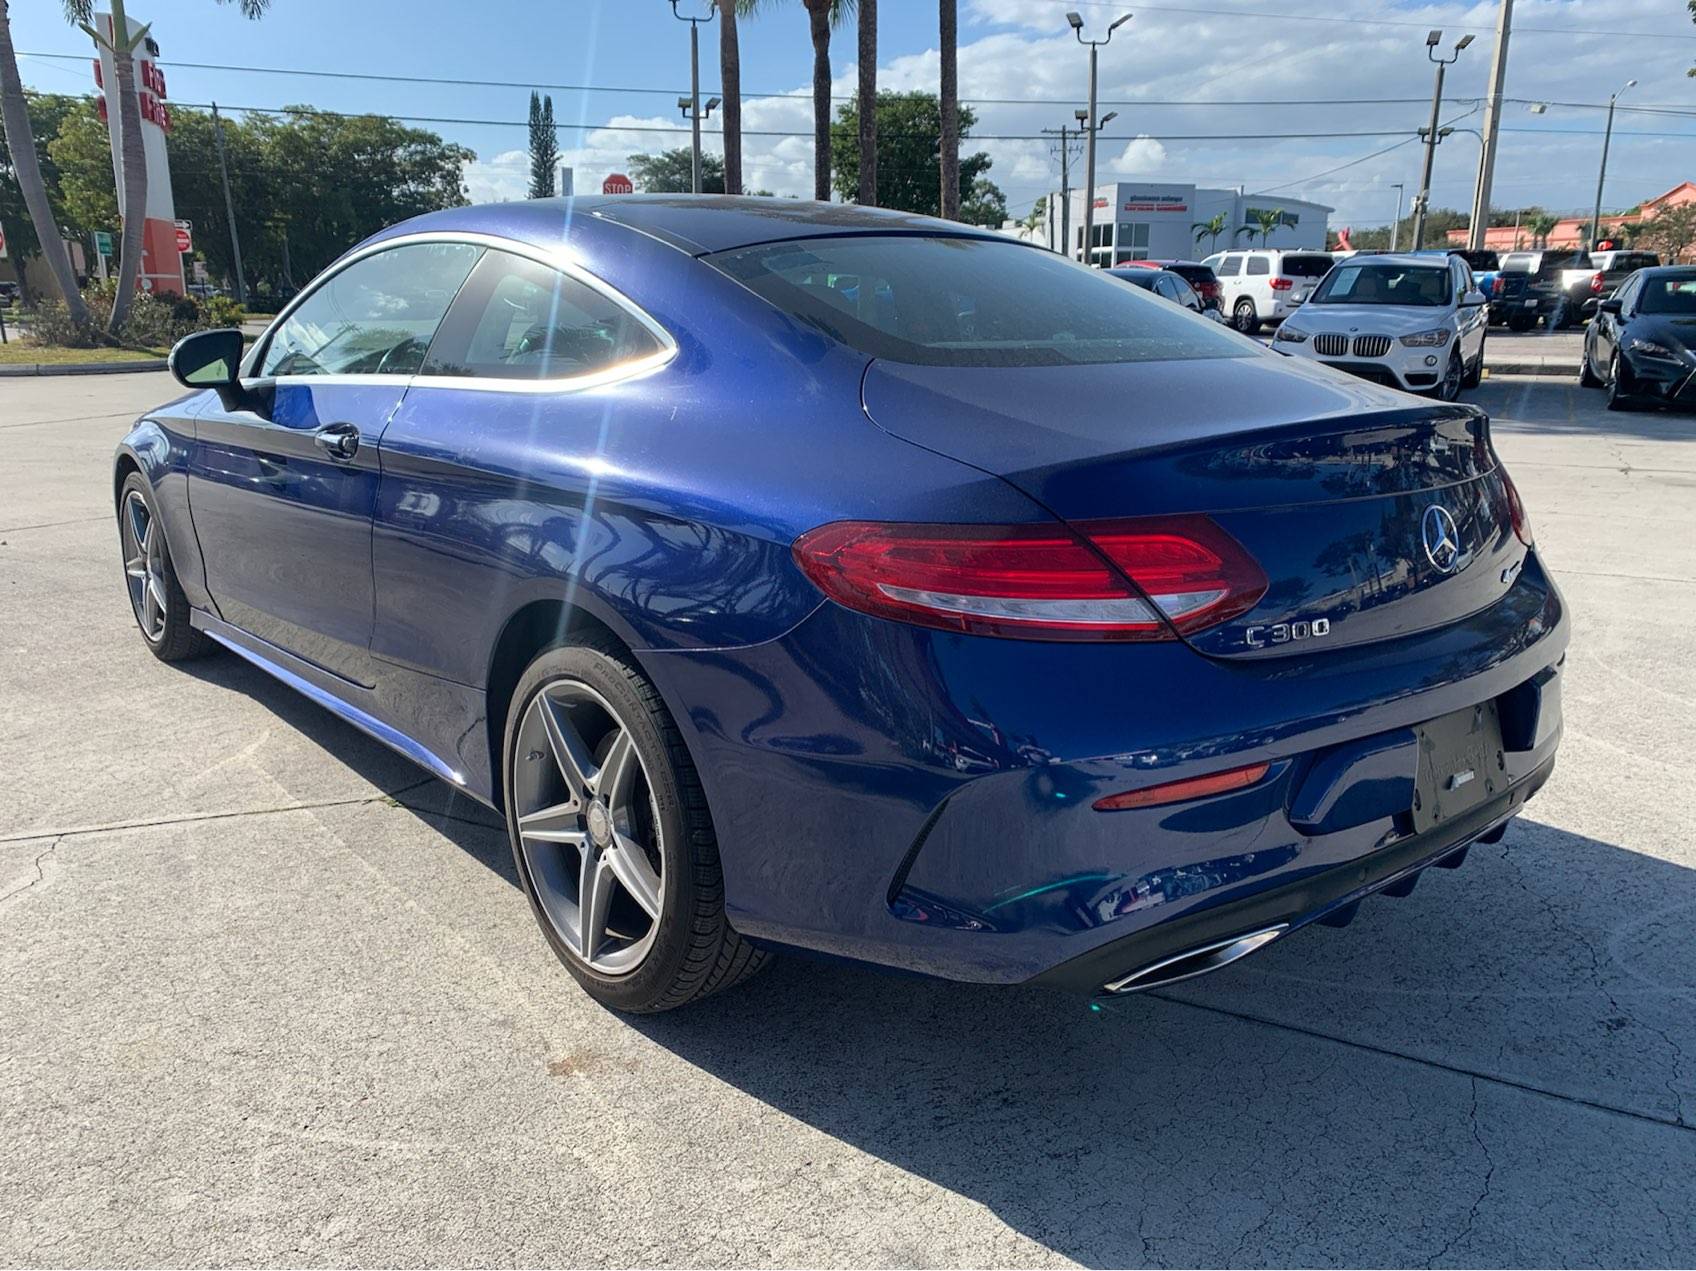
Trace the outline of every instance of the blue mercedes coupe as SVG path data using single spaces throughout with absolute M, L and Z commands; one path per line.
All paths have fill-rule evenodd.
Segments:
M 519 879 L 552 950 L 596 1000 L 630 1012 L 674 1008 L 737 982 L 786 945 L 966 982 L 1047 982 L 1094 994 L 1126 994 L 1212 971 L 1314 922 L 1342 925 L 1371 893 L 1405 894 L 1428 865 L 1458 865 L 1472 842 L 1492 842 L 1550 775 L 1561 731 L 1560 674 L 1570 625 L 1482 411 L 1415 398 L 1275 353 L 1159 298 L 997 233 L 901 213 L 779 200 L 631 195 L 504 204 L 435 213 L 380 232 L 325 270 L 248 350 L 234 330 L 190 335 L 171 354 L 186 395 L 144 416 L 119 446 L 112 483 L 129 599 L 144 641 L 166 661 L 227 648 L 505 816 Z

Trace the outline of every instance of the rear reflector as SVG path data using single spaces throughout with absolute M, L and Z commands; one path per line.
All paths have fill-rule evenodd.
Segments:
M 1246 788 L 1259 782 L 1269 770 L 1269 763 L 1253 765 L 1107 796 L 1095 801 L 1092 807 L 1098 811 L 1113 811 L 1143 808 L 1181 802 Z
M 849 608 L 883 618 L 957 632 L 1029 639 L 1133 641 L 1166 640 L 1233 617 L 1251 608 L 1266 591 L 1267 578 L 1239 544 L 1205 516 L 1186 516 L 1085 522 L 1072 527 L 1057 523 L 1008 526 L 838 522 L 802 534 L 792 549 L 798 565 L 827 596 Z

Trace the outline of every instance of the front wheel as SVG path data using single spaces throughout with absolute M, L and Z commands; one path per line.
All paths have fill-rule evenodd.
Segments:
M 1442 401 L 1449 402 L 1455 401 L 1459 396 L 1465 376 L 1464 362 L 1457 347 L 1452 353 L 1446 365 L 1444 374 L 1435 391 L 1437 397 Z
M 1487 332 L 1481 338 L 1477 357 L 1474 363 L 1466 370 L 1462 384 L 1463 388 L 1471 389 L 1479 387 L 1483 378 L 1485 346 L 1487 339 Z
M 1607 386 L 1607 394 L 1606 407 L 1611 411 L 1625 411 L 1631 408 L 1632 402 L 1625 385 L 1625 379 L 1628 373 L 1627 367 L 1617 349 L 1610 358 Z
M 1260 322 L 1253 299 L 1244 298 L 1237 302 L 1233 309 L 1232 326 L 1241 333 L 1249 335 L 1255 334 L 1260 329 Z
M 701 785 L 676 725 L 653 686 L 610 642 L 548 650 L 532 661 L 515 690 L 504 735 L 504 790 L 510 841 L 520 882 L 551 949 L 589 994 L 607 1007 L 631 1013 L 673 1009 L 730 986 L 758 970 L 766 957 L 728 926 L 716 840 Z
M 1591 388 L 1599 386 L 1602 382 L 1592 368 L 1590 349 L 1587 341 L 1581 352 L 1581 361 L 1579 375 L 1579 383 L 1581 387 Z
M 1517 313 L 1508 318 L 1507 323 L 1510 330 L 1514 333 L 1522 334 L 1531 330 L 1537 321 L 1536 315 Z
M 205 655 L 215 646 L 190 623 L 190 606 L 175 573 L 162 520 L 158 516 L 150 486 L 140 472 L 131 472 L 121 487 L 118 502 L 118 521 L 127 592 L 140 633 L 151 652 L 162 661 L 175 662 Z

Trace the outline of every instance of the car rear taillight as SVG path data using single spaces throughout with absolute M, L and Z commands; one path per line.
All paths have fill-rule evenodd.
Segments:
M 1291 289 L 1293 286 L 1293 282 L 1290 278 L 1274 277 L 1269 280 L 1269 287 L 1275 291 L 1282 291 Z
M 1504 468 L 1500 471 L 1506 495 L 1512 528 L 1515 534 L 1527 548 L 1534 546 L 1533 533 L 1525 507 L 1516 486 Z
M 792 547 L 797 564 L 827 596 L 850 609 L 891 620 L 964 633 L 1028 639 L 1088 641 L 1158 641 L 1195 631 L 1248 611 L 1266 591 L 1266 575 L 1238 543 L 1205 516 L 1182 516 L 1082 522 L 1074 528 L 1059 524 L 999 526 L 852 522 L 830 523 L 803 534 Z
M 1091 806 L 1098 811 L 1116 811 L 1165 805 L 1247 788 L 1261 781 L 1269 770 L 1270 764 L 1262 763 L 1110 795 L 1096 800 Z
M 1590 281 L 1589 288 L 1592 294 L 1599 295 L 1602 291 L 1604 287 L 1604 275 L 1600 272 L 1596 272 L 1592 277 Z
M 1491 280 L 1491 291 L 1493 295 L 1501 295 L 1505 289 L 1505 280 L 1499 274 Z

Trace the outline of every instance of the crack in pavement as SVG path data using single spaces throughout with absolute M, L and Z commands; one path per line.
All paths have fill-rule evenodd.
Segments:
M 36 856 L 33 862 L 35 877 L 19 887 L 0 895 L 0 906 L 32 889 L 39 883 L 45 882 L 44 861 L 55 853 L 63 840 L 63 835 L 55 836 L 48 847 Z
M 127 830 L 152 828 L 198 822 L 305 811 L 399 799 L 403 795 L 434 783 L 437 778 L 428 777 L 392 790 L 378 791 L 372 794 L 339 799 L 262 808 L 186 814 L 180 816 L 44 830 L 0 836 L 0 845 L 54 837 L 61 838 Z
M 1509 1077 L 1479 1071 L 1319 1030 L 1246 1012 L 1168 996 L 1157 992 L 1146 992 L 1143 996 L 1178 1006 L 1286 1031 L 1389 1058 L 1398 1059 L 1476 1081 L 1482 1081 L 1557 1101 L 1662 1127 L 1696 1134 L 1696 1126 L 1680 1118 L 1675 1119 L 1603 1103 L 1577 1095 L 1566 1094 Z
M 53 522 L 12 526 L 0 527 L 0 534 L 9 533 L 18 533 L 91 523 L 110 519 L 108 514 L 104 513 L 97 515 Z

